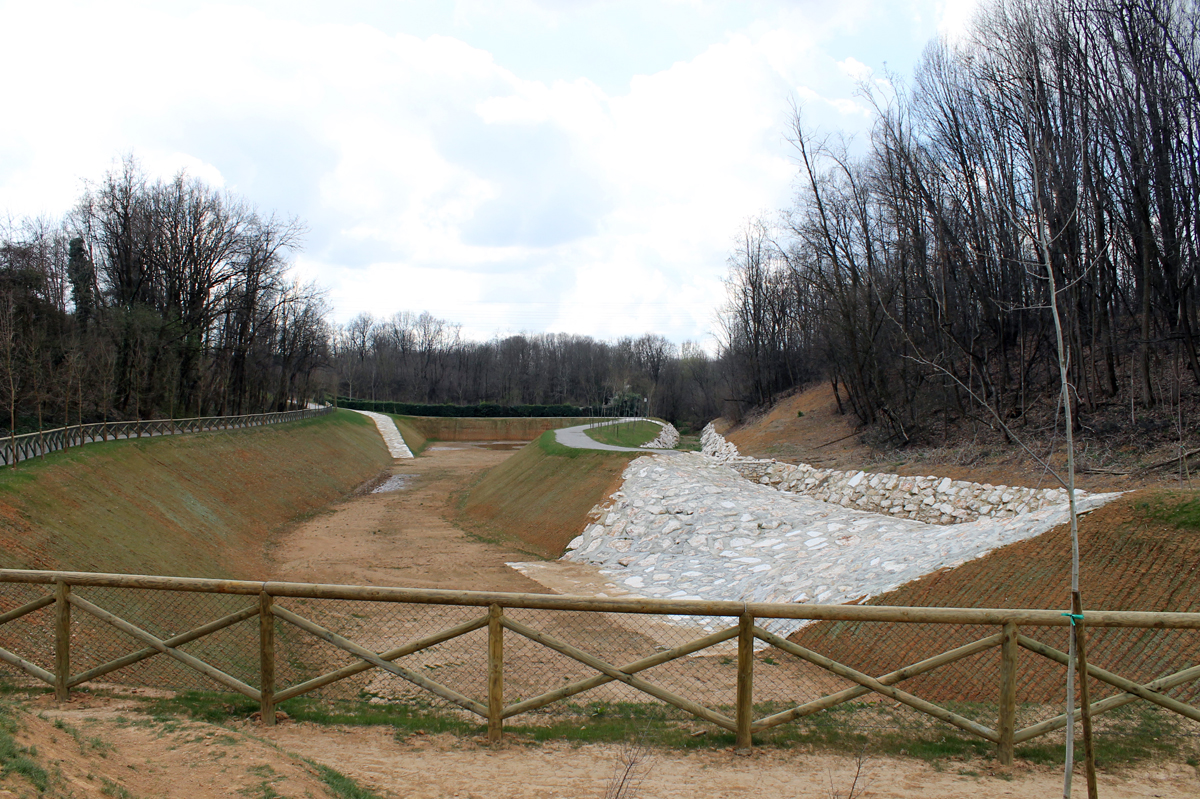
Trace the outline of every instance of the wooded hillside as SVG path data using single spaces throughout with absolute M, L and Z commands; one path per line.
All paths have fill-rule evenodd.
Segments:
M 877 116 L 865 155 L 807 126 L 798 107 L 790 133 L 802 189 L 779 223 L 748 223 L 731 258 L 730 295 L 723 332 L 731 378 L 745 399 L 758 404 L 803 379 L 828 378 L 846 410 L 896 443 L 937 436 L 947 423 L 971 419 L 995 427 L 982 403 L 1012 422 L 1053 415 L 1058 381 L 1048 285 L 1052 269 L 1067 329 L 1070 373 L 1080 425 L 1094 427 L 1158 415 L 1182 422 L 1200 376 L 1196 287 L 1200 239 L 1200 15 L 1195 4 L 1168 0 L 1004 0 L 985 4 L 964 42 L 931 42 L 908 89 L 880 79 L 862 87 Z M 1106 407 L 1116 412 L 1107 420 L 1096 416 Z

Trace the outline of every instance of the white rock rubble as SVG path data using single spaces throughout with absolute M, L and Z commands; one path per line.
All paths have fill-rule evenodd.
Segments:
M 392 457 L 398 459 L 410 459 L 414 457 L 391 417 L 379 413 L 357 410 L 355 412 L 371 418 L 374 422 Z
M 733 465 L 699 453 L 682 453 L 670 458 L 643 456 L 626 467 L 623 485 L 606 506 L 594 509 L 598 519 L 569 544 L 565 560 L 592 564 L 617 585 L 645 597 L 766 602 L 836 604 L 872 598 L 939 569 L 955 567 L 1004 545 L 1036 536 L 1067 520 L 1069 508 L 1062 503 L 1007 517 L 988 516 L 943 526 L 889 513 L 875 513 L 746 480 Z M 1083 496 L 1077 503 L 1081 511 L 1094 509 L 1117 494 Z M 778 620 L 770 628 L 784 634 L 798 628 L 799 622 Z M 701 627 L 725 623 L 701 620 Z
M 701 432 L 702 452 L 727 465 L 749 480 L 781 490 L 799 493 L 839 505 L 937 524 L 953 524 L 973 521 L 981 517 L 1009 517 L 1067 503 L 1067 491 L 1060 488 L 1039 489 L 975 483 L 934 476 L 904 476 L 887 473 L 871 473 L 857 470 L 843 471 L 817 468 L 807 464 L 794 465 L 778 461 L 741 456 L 735 445 L 721 437 L 710 424 Z M 1076 490 L 1077 500 L 1087 496 L 1087 492 Z

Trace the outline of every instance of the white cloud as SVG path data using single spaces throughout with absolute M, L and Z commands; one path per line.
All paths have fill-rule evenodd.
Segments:
M 829 6 L 782 4 L 728 30 L 670 66 L 632 74 L 618 90 L 587 77 L 533 80 L 514 73 L 488 51 L 446 31 L 417 36 L 395 25 L 350 24 L 240 6 L 214 5 L 15 3 L 0 5 L 0 27 L 19 32 L 0 51 L 0 69 L 9 76 L 7 105 L 24 113 L 0 123 L 0 213 L 63 212 L 74 202 L 84 178 L 96 179 L 123 152 L 134 151 L 153 174 L 169 175 L 178 170 L 245 194 L 264 210 L 301 216 L 312 229 L 298 271 L 329 286 L 337 318 L 428 308 L 480 335 L 524 326 L 608 336 L 660 331 L 677 340 L 703 338 L 722 295 L 725 253 L 742 218 L 787 204 L 794 170 L 784 137 L 790 97 L 804 101 L 806 117 L 827 128 L 863 129 L 870 112 L 855 93 L 855 83 L 876 73 L 875 44 L 857 39 L 879 13 L 865 0 Z M 454 13 L 544 26 L 551 36 L 576 7 L 481 1 L 455 4 Z M 744 16 L 744 6 L 698 3 L 676 8 L 679 15 Z M 623 13 L 618 5 L 582 4 L 587 14 Z M 960 4 L 948 2 L 939 18 L 949 21 Z
M 939 3 L 938 14 L 938 32 L 954 41 L 961 40 L 966 34 L 969 26 L 978 8 L 978 0 L 944 0 Z
M 852 57 L 848 57 L 842 61 L 838 62 L 838 65 L 846 75 L 856 82 L 860 82 L 868 79 L 873 75 L 873 70 L 869 67 L 856 59 Z

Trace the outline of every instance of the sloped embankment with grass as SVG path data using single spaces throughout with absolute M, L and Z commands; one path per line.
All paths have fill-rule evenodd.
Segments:
M 1147 489 L 1121 497 L 1080 518 L 1081 591 L 1086 609 L 1102 610 L 1200 612 L 1200 492 Z M 867 601 L 871 605 L 1000 608 L 1065 608 L 1070 604 L 1070 529 L 1065 523 L 1038 537 L 1014 543 L 952 569 L 936 572 Z M 945 625 L 887 625 L 841 622 L 816 624 L 794 633 L 791 639 L 869 674 L 882 674 L 995 632 L 990 629 Z M 1186 631 L 1094 628 L 1089 631 L 1088 661 L 1141 683 L 1200 662 L 1200 639 Z M 932 699 L 971 693 L 980 701 L 994 701 L 999 680 L 999 657 L 993 650 L 939 669 L 932 675 L 905 682 L 905 689 Z M 1023 651 L 1020 664 L 1020 701 L 1061 701 L 1064 668 Z M 1021 632 L 1065 651 L 1066 628 L 1028 628 Z M 1186 701 L 1200 695 L 1200 685 L 1177 688 L 1171 695 Z M 1102 697 L 1110 692 L 1101 685 Z
M 637 453 L 573 449 L 558 444 L 552 432 L 545 432 L 536 440 L 485 474 L 480 481 L 462 494 L 459 504 L 459 521 L 477 534 L 504 542 L 541 557 L 558 558 L 568 544 L 587 525 L 589 511 L 621 486 L 623 470 Z
M 598 420 L 579 417 L 441 417 L 395 416 L 398 426 L 402 424 L 429 440 L 450 441 L 532 441 L 547 431 L 587 423 Z M 411 449 L 413 442 L 408 440 L 410 434 L 404 427 L 400 427 Z
M 62 452 L 0 471 L 0 565 L 11 568 L 39 568 L 255 579 L 265 575 L 264 549 L 273 531 L 342 497 L 393 462 L 371 420 L 348 410 L 331 415 L 283 425 L 234 431 L 102 443 Z

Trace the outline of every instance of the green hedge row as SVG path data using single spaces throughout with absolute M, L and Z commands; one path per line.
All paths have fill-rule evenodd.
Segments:
M 488 403 L 473 405 L 424 404 L 384 401 L 372 401 L 339 397 L 338 405 L 344 408 L 402 415 L 442 417 L 588 417 L 597 415 L 595 409 L 577 407 L 569 405 L 522 405 L 510 406 Z

